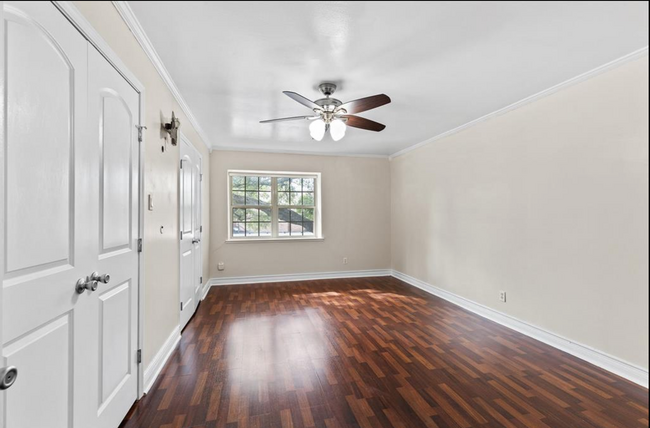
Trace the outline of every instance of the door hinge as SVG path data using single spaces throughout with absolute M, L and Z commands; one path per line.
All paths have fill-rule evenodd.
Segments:
M 180 302 L 180 310 L 183 311 L 183 302 Z
M 143 251 L 143 239 L 141 238 L 140 237 L 137 241 L 137 252 L 140 253 Z
M 200 280 L 200 284 L 203 284 L 203 278 L 201 275 Z
M 139 349 L 137 351 L 137 362 L 139 365 L 142 361 L 142 351 L 143 350 Z
M 180 240 L 183 240 L 183 232 L 181 231 L 179 232 Z
M 140 142 L 140 144 L 143 140 L 143 129 L 147 129 L 147 127 L 146 126 L 136 125 L 136 127 L 138 130 L 138 142 Z
M 202 224 L 200 227 L 200 233 L 202 233 L 203 229 Z
M 203 175 L 201 172 L 200 177 L 200 181 L 203 181 Z
M 180 169 L 183 169 L 183 161 L 181 158 L 180 163 Z

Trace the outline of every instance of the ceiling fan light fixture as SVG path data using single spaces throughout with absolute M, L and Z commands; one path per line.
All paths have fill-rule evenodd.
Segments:
M 325 122 L 321 119 L 315 119 L 309 126 L 311 138 L 317 141 L 321 141 L 325 134 L 326 130 L 326 126 Z
M 346 129 L 346 124 L 342 120 L 338 119 L 334 119 L 330 124 L 330 133 L 334 141 L 338 141 L 342 139 L 345 135 Z

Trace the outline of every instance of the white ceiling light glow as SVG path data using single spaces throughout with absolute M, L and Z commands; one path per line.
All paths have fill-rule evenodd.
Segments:
M 344 122 L 342 120 L 336 119 L 330 123 L 330 133 L 334 141 L 338 141 L 342 139 L 345 135 L 346 130 L 346 126 Z
M 326 125 L 324 121 L 320 119 L 317 119 L 312 122 L 309 127 L 311 138 L 317 141 L 321 141 L 325 135 L 326 129 Z

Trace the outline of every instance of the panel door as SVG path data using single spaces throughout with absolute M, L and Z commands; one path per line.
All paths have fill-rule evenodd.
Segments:
M 194 287 L 194 294 L 197 307 L 202 295 L 203 267 L 202 258 L 202 160 L 198 150 L 192 147 L 194 152 L 195 160 L 194 166 L 195 170 L 194 178 L 195 182 L 194 189 L 194 202 L 193 207 L 194 225 L 193 253 L 194 263 L 193 275 Z
M 198 206 L 200 198 L 200 162 L 197 151 L 185 138 L 181 138 L 180 154 L 181 158 L 179 180 L 179 187 L 180 211 L 179 215 L 180 243 L 180 320 L 181 329 L 185 326 L 193 314 L 197 306 L 198 290 L 200 283 L 200 278 L 197 274 L 196 258 L 198 253 L 200 258 L 200 216 Z
M 3 345 L 1 365 L 16 365 L 19 371 L 17 382 L 2 394 L 6 428 L 41 427 L 92 427 L 94 421 L 75 411 L 86 400 L 80 395 L 84 381 L 77 371 L 83 360 L 77 344 L 84 339 L 84 322 L 95 297 L 89 291 L 79 294 L 74 290 L 77 279 L 88 276 L 95 248 L 91 234 L 92 220 L 89 209 L 93 202 L 88 187 L 92 177 L 93 150 L 86 142 L 85 130 L 87 93 L 87 42 L 50 2 L 4 2 L 5 48 L 4 52 L 6 116 L 4 173 L 5 189 L 5 250 L 2 309 Z
M 103 428 L 117 427 L 137 397 L 137 313 L 138 261 L 137 247 L 138 231 L 139 146 L 137 135 L 139 112 L 139 95 L 96 49 L 89 47 L 88 58 L 88 118 L 90 141 L 95 150 L 92 186 L 92 228 L 95 247 L 93 267 L 105 283 L 100 281 L 98 290 L 94 293 L 92 329 L 90 334 L 86 369 L 90 377 L 88 397 L 93 397 L 92 406 L 97 421 L 92 427 Z

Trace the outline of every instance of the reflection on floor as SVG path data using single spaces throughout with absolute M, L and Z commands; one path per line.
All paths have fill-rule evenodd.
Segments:
M 622 427 L 648 427 L 648 391 L 578 359 L 470 313 L 390 277 L 213 287 L 183 334 L 182 341 L 148 395 L 133 408 L 121 427 L 222 427 L 226 428 L 305 427 Z

